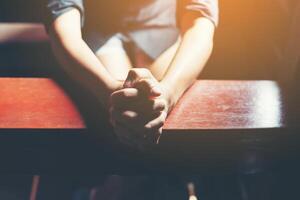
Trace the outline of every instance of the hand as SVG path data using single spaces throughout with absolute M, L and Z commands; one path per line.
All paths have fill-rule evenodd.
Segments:
M 124 88 L 115 92 L 111 95 L 111 105 L 110 109 L 111 117 L 111 121 L 114 127 L 116 134 L 121 141 L 127 144 L 138 146 L 143 145 L 144 142 L 149 141 L 157 143 L 162 132 L 162 127 L 167 117 L 168 107 L 163 90 L 159 82 L 154 78 L 149 70 L 140 68 L 138 69 L 134 69 L 129 72 L 127 79 L 124 84 Z
M 166 119 L 169 108 L 167 94 L 164 90 L 161 84 L 154 78 L 152 74 L 148 69 L 142 68 L 137 68 L 130 71 L 127 78 L 124 83 L 124 88 L 137 88 L 143 98 L 142 100 L 149 103 L 155 105 L 151 108 L 147 107 L 143 107 L 143 111 L 147 113 L 151 113 L 155 114 L 159 111 L 159 116 L 155 115 L 156 118 L 151 118 L 145 126 L 145 128 L 150 130 L 150 133 L 156 133 L 159 137 L 162 131 L 162 127 Z M 160 105 L 161 110 L 158 111 L 155 106 L 156 104 Z M 156 128 L 159 127 L 159 129 Z M 158 130 L 158 135 L 157 133 Z

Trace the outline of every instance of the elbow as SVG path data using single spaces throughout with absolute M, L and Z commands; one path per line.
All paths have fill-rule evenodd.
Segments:
M 80 25 L 72 25 L 72 21 L 68 22 L 64 21 L 60 18 L 57 18 L 52 24 L 49 29 L 49 35 L 52 42 L 64 44 L 65 43 L 75 43 L 73 42 L 84 40 L 82 39 L 81 30 L 79 26 Z
M 55 24 L 53 24 L 49 30 L 49 36 L 51 45 L 53 49 L 61 48 L 66 49 L 71 48 L 77 44 L 84 41 L 83 40 L 82 37 L 78 34 L 71 34 L 71 32 L 67 32 L 59 27 L 55 26 Z
M 65 38 L 63 33 L 61 33 L 63 32 L 59 30 L 61 29 L 57 27 L 57 24 L 56 26 L 54 22 L 50 27 L 49 30 L 49 32 L 48 32 L 51 44 L 60 44 L 58 43 L 62 44 L 64 42 L 64 38 Z

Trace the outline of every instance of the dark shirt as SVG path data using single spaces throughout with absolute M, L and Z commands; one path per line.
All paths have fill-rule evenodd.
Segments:
M 100 47 L 111 36 L 116 33 L 120 32 L 128 36 L 142 49 L 150 56 L 154 59 L 173 43 L 177 40 L 178 34 L 177 26 L 182 15 L 187 12 L 196 12 L 212 21 L 216 26 L 218 23 L 218 0 L 97 0 L 48 0 L 48 15 L 46 23 L 48 25 L 56 18 L 67 11 L 73 8 L 77 8 L 81 13 L 83 32 L 88 43 L 94 50 Z M 88 39 L 96 34 L 98 38 L 98 41 Z

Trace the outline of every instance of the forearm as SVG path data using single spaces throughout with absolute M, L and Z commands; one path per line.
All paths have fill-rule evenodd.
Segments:
M 203 18 L 195 19 L 195 22 L 193 26 L 183 33 L 182 39 L 175 55 L 162 80 L 161 83 L 163 87 L 167 94 L 168 99 L 170 108 L 175 105 L 178 100 L 187 88 L 196 80 L 206 63 L 211 54 L 213 46 L 213 42 L 214 26 L 208 19 Z
M 118 86 L 116 80 L 114 80 L 101 63 L 85 43 L 81 38 L 75 41 L 61 41 L 55 36 L 51 36 L 51 44 L 53 48 L 55 54 L 63 69 L 70 77 L 92 93 L 96 97 L 100 100 L 103 105 L 105 105 L 108 98 L 112 91 Z
M 51 43 L 53 51 L 65 72 L 74 80 L 91 92 L 105 105 L 107 102 L 107 100 L 113 90 L 118 87 L 118 83 L 109 73 L 88 46 L 82 39 L 80 24 L 80 15 L 78 10 L 74 9 L 62 15 L 55 20 L 50 28 L 49 33 Z

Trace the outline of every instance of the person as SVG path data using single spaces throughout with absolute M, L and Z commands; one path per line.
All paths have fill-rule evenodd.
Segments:
M 147 143 L 157 142 L 164 122 L 167 116 L 186 89 L 196 80 L 212 52 L 214 31 L 218 23 L 218 0 L 115 0 L 111 1 L 55 0 L 48 0 L 46 24 L 53 50 L 63 70 L 75 81 L 96 96 L 103 108 L 110 113 L 110 119 L 117 137 L 123 144 L 140 147 Z
M 218 0 L 112 0 L 108 1 L 100 0 L 96 1 L 70 0 L 48 0 L 47 9 L 47 15 L 45 23 L 53 51 L 63 70 L 72 80 L 95 96 L 101 106 L 109 116 L 116 138 L 122 145 L 141 150 L 148 145 L 157 143 L 162 132 L 162 128 L 167 116 L 186 89 L 196 80 L 210 56 L 213 46 L 213 40 L 215 29 L 218 23 Z M 139 198 L 144 199 L 151 198 L 152 189 L 146 189 L 141 186 L 153 183 L 162 185 L 161 178 L 157 181 L 148 177 L 130 177 L 108 176 L 100 187 L 91 190 L 90 199 L 112 198 L 131 199 Z M 106 192 L 113 188 L 114 193 L 110 195 Z M 119 194 L 123 187 L 125 194 Z

